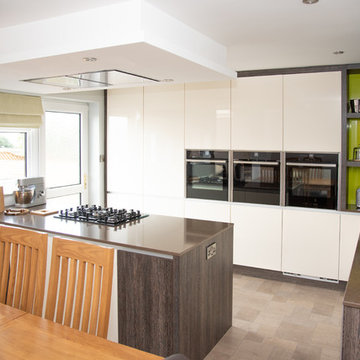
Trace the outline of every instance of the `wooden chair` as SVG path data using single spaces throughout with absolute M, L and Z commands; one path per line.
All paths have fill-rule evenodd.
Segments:
M 50 320 L 105 338 L 107 337 L 112 286 L 113 266 L 114 249 L 99 246 L 78 241 L 67 240 L 53 237 L 51 266 L 47 299 L 45 317 Z
M 0 226 L 0 302 L 42 317 L 45 284 L 47 251 L 47 234 L 34 231 L 10 227 Z

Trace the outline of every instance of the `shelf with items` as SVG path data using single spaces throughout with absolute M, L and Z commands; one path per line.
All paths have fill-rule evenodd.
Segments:
M 346 183 L 347 189 L 347 199 L 346 203 L 348 208 L 356 205 L 356 192 L 357 190 L 360 186 L 360 167 L 347 167 L 347 185 Z
M 347 113 L 347 118 L 350 119 L 360 119 L 360 113 Z
M 360 118 L 358 119 L 354 118 L 351 118 L 347 119 L 347 160 L 352 162 L 353 161 L 357 159 L 357 153 L 359 156 L 360 152 L 359 150 L 360 146 Z
M 343 145 L 342 149 L 343 153 L 342 157 L 343 163 L 342 172 L 342 210 L 346 210 L 355 212 L 359 211 L 356 206 L 356 192 L 360 185 L 360 114 L 358 104 L 360 97 L 360 65 L 358 66 L 349 66 L 345 69 L 343 88 L 343 109 L 344 129 Z M 350 103 L 351 99 L 355 102 Z

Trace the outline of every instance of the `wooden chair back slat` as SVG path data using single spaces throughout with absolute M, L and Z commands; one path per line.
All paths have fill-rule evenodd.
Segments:
M 71 327 L 71 320 L 73 309 L 74 298 L 75 290 L 76 276 L 77 266 L 77 262 L 75 259 L 71 259 L 70 264 L 69 280 L 67 297 L 66 302 L 66 308 L 64 321 L 64 325 Z
M 16 277 L 15 290 L 14 307 L 19 308 L 20 308 L 20 304 L 22 288 L 23 278 L 24 269 L 25 261 L 24 262 L 25 254 L 25 246 L 23 245 L 19 245 L 19 257 L 17 273 Z
M 1 279 L 0 288 L 1 292 L 0 297 L 0 302 L 5 303 L 6 303 L 6 297 L 8 289 L 8 278 L 9 274 L 10 256 L 10 244 L 7 242 L 5 242 L 4 247 L 3 260 L 1 272 Z
M 53 242 L 52 259 L 45 316 L 46 318 L 83 331 L 106 338 L 108 328 L 112 282 L 114 249 L 99 246 L 85 243 L 58 238 L 54 238 Z M 61 271 L 59 271 L 60 263 L 61 257 Z
M 83 308 L 82 319 L 82 325 L 81 330 L 87 332 L 88 332 L 88 327 L 90 315 L 91 301 L 92 289 L 93 283 L 94 265 L 89 263 L 87 265 L 85 291 Z
M 65 305 L 66 289 L 67 285 L 68 263 L 68 258 L 62 257 L 61 260 L 60 282 L 60 284 L 58 296 L 58 302 L 57 309 L 56 322 L 62 324 L 63 322 L 63 317 Z
M 0 242 L 0 285 L 1 287 L 2 279 L 3 266 L 4 258 L 5 248 L 5 244 L 4 242 Z M 0 296 L 1 298 L 1 293 Z
M 38 253 L 37 249 L 31 249 L 31 263 L 29 273 L 29 281 L 28 294 L 26 304 L 26 312 L 31 312 L 31 310 L 33 303 L 34 296 L 36 288 L 36 265 L 38 261 Z
M 85 280 L 85 276 L 86 264 L 84 261 L 81 261 L 79 265 L 77 284 L 76 293 L 76 299 L 75 303 L 74 312 L 73 327 L 77 329 L 80 329 L 81 312 L 82 310 L 83 296 Z
M 20 305 L 20 309 L 26 312 L 29 287 L 30 278 L 31 260 L 31 250 L 30 248 L 26 246 L 25 249 L 25 258 L 24 271 L 22 287 L 22 300 Z
M 18 251 L 20 246 L 17 244 L 13 244 L 11 256 L 11 263 L 12 265 L 10 269 L 9 281 L 8 282 L 8 291 L 6 300 L 6 304 L 11 306 L 13 304 L 15 287 L 15 282 L 19 263 L 18 262 Z
M 92 300 L 91 312 L 90 316 L 89 331 L 90 334 L 94 334 L 96 333 L 98 318 L 99 308 L 101 289 L 101 284 L 102 270 L 100 266 L 95 265 L 95 276 L 93 289 Z
M 10 305 L 30 313 L 41 316 L 42 312 L 45 286 L 45 276 L 47 253 L 47 234 L 25 229 L 4 226 L 0 226 L 0 302 Z

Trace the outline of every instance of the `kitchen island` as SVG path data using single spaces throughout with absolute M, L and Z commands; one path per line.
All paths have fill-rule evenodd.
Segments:
M 64 219 L 58 219 L 53 216 L 38 216 L 34 215 L 8 216 L 1 214 L 0 224 L 47 232 L 50 238 L 56 236 L 97 243 L 116 248 L 116 253 L 114 277 L 117 285 L 113 291 L 116 295 L 117 311 L 110 314 L 111 320 L 117 322 L 118 342 L 127 345 L 162 356 L 180 352 L 186 355 L 192 360 L 199 360 L 204 358 L 232 325 L 232 275 L 233 253 L 233 224 L 154 215 L 116 227 L 78 222 Z

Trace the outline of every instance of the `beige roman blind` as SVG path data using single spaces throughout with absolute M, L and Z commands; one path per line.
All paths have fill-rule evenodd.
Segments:
M 41 98 L 37 96 L 32 96 L 4 93 L 0 92 L 0 127 L 10 127 L 33 128 L 37 128 L 41 126 L 42 122 L 42 117 L 44 113 Z

